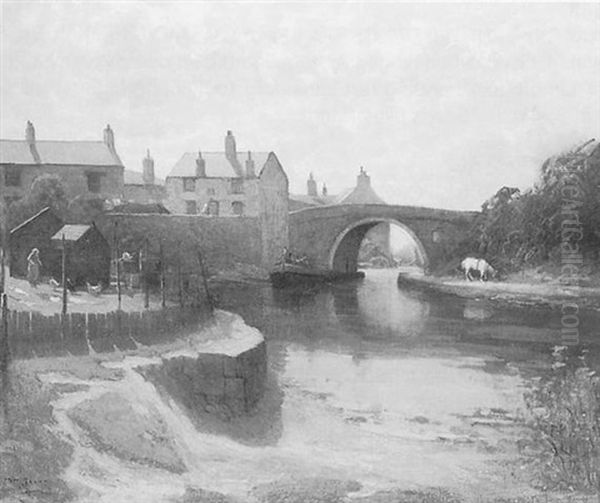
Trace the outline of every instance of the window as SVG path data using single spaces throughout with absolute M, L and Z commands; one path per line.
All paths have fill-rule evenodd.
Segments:
M 21 185 L 21 172 L 19 168 L 13 167 L 5 167 L 5 185 L 8 186 L 17 187 Z
M 102 173 L 87 173 L 87 181 L 88 191 L 94 193 L 101 193 L 101 179 Z
M 232 179 L 231 182 L 231 192 L 234 194 L 241 194 L 244 192 L 243 187 L 243 179 Z
M 207 195 L 212 196 L 214 196 L 216 193 L 215 188 L 207 188 Z
M 219 214 L 219 202 L 215 200 L 211 200 L 208 204 L 208 215 L 214 216 L 218 216 Z
M 194 192 L 195 190 L 195 178 L 184 178 L 183 181 L 183 188 L 184 192 Z
M 240 201 L 236 201 L 232 202 L 232 213 L 235 215 L 243 215 L 244 211 L 244 203 Z
M 190 215 L 194 215 L 197 214 L 197 205 L 196 201 L 186 201 L 186 214 Z

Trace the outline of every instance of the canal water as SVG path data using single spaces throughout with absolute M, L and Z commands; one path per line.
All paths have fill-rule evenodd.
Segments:
M 523 395 L 551 363 L 551 348 L 560 343 L 560 313 L 544 307 L 525 309 L 483 301 L 433 296 L 399 289 L 396 282 L 397 271 L 372 270 L 364 280 L 301 291 L 274 290 L 267 284 L 220 284 L 216 290 L 219 309 L 240 313 L 248 324 L 260 329 L 268 341 L 269 373 L 267 393 L 251 417 L 220 423 L 198 412 L 185 409 L 135 368 L 156 362 L 131 357 L 111 364 L 124 372 L 123 380 L 69 382 L 86 386 L 76 393 L 67 393 L 53 404 L 60 430 L 76 443 L 75 460 L 65 474 L 67 483 L 78 491 L 79 501 L 102 502 L 127 501 L 179 501 L 186 487 L 197 487 L 246 500 L 249 492 L 279 481 L 333 479 L 353 482 L 357 497 L 397 489 L 446 488 L 463 496 L 466 501 L 531 494 L 529 474 L 519 448 L 529 433 L 523 423 L 526 413 Z M 73 421 L 71 411 L 87 400 L 96 400 L 108 392 L 120 396 L 136 410 L 150 418 L 174 439 L 174 454 L 186 468 L 179 472 L 128 463 L 92 445 Z M 592 339 L 597 328 L 592 317 L 581 317 L 585 342 Z M 48 379 L 61 382 L 56 375 Z
M 282 397 L 280 412 L 274 419 L 277 436 L 269 441 L 280 450 L 298 453 L 293 465 L 280 465 L 283 474 L 312 473 L 355 479 L 371 490 L 394 488 L 450 487 L 471 497 L 527 493 L 527 478 L 518 447 L 528 435 L 521 422 L 527 417 L 523 397 L 531 385 L 551 364 L 552 347 L 561 344 L 560 311 L 546 307 L 518 307 L 486 300 L 472 300 L 407 291 L 398 288 L 396 270 L 369 270 L 365 279 L 306 291 L 275 290 L 266 285 L 229 285 L 219 290 L 220 307 L 241 313 L 246 322 L 259 328 L 268 340 L 270 364 Z M 582 344 L 594 343 L 600 326 L 597 316 L 581 314 Z

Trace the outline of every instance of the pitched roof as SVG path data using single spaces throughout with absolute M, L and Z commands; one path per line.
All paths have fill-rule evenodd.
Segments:
M 10 231 L 11 234 L 16 232 L 24 227 L 41 216 L 49 212 L 53 213 L 50 207 L 45 207 L 37 213 L 24 221 L 15 227 Z M 56 218 L 60 220 L 58 216 Z
M 234 178 L 238 176 L 234 168 L 223 152 L 202 152 L 202 157 L 205 161 L 206 173 L 207 177 L 217 177 Z M 198 157 L 198 152 L 186 152 L 176 163 L 167 177 L 196 177 L 196 160 Z M 250 152 L 255 164 L 255 172 L 258 174 L 266 162 L 269 154 L 268 152 Z M 238 151 L 238 159 L 243 168 L 248 155 Z
M 145 185 L 143 178 L 143 173 L 141 172 L 125 169 L 124 172 L 124 185 Z M 164 185 L 164 180 L 159 178 L 155 178 L 154 185 Z
M 28 144 L 24 141 L 14 140 L 0 140 L 0 164 L 35 164 L 35 161 Z
M 375 192 L 370 185 L 366 186 L 357 185 L 356 187 L 345 193 L 340 194 L 337 198 L 335 203 L 329 203 L 332 204 L 387 204 Z
M 62 241 L 62 237 L 64 233 L 65 241 L 77 241 L 87 233 L 92 227 L 92 225 L 70 224 L 65 225 L 57 232 L 52 236 L 51 240 L 57 240 Z
M 39 156 L 41 164 L 70 165 L 115 166 L 124 166 L 116 152 L 112 152 L 103 141 L 49 141 L 43 140 L 35 142 L 35 148 Z M 25 140 L 0 140 L 0 163 L 7 164 L 28 165 L 37 164 L 29 145 Z

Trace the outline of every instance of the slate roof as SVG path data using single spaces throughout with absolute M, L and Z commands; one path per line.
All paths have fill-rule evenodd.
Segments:
M 206 152 L 202 151 L 202 156 L 205 161 L 206 173 L 207 177 L 216 177 L 233 178 L 237 177 L 236 171 L 229 161 L 226 157 L 224 152 Z M 176 163 L 167 177 L 196 177 L 196 160 L 198 157 L 198 152 L 186 152 Z M 250 152 L 255 164 L 255 171 L 257 175 L 265 164 L 269 154 L 268 152 Z M 239 151 L 237 157 L 244 171 L 247 157 L 247 153 Z
M 58 141 L 36 140 L 35 147 L 40 159 L 40 164 L 71 165 L 112 166 L 124 166 L 116 153 L 111 151 L 103 141 Z M 0 164 L 32 165 L 37 164 L 29 145 L 25 140 L 0 140 Z
M 51 240 L 55 240 L 62 241 L 63 233 L 66 241 L 70 241 L 74 242 L 77 241 L 87 233 L 92 227 L 92 225 L 71 224 L 67 224 L 62 227 L 59 231 L 52 236 Z
M 142 172 L 134 171 L 126 169 L 124 171 L 124 185 L 145 185 Z M 164 180 L 155 177 L 154 185 L 164 185 Z

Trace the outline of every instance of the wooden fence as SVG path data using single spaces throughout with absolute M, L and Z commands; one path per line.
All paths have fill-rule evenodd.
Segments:
M 27 358 L 39 356 L 76 355 L 134 349 L 138 344 L 149 345 L 168 341 L 194 329 L 199 323 L 208 319 L 210 312 L 206 309 L 179 307 L 165 307 L 160 310 L 145 310 L 140 312 L 78 313 L 58 314 L 47 316 L 36 312 L 22 311 L 8 311 L 6 316 L 8 327 L 8 341 L 11 358 Z

